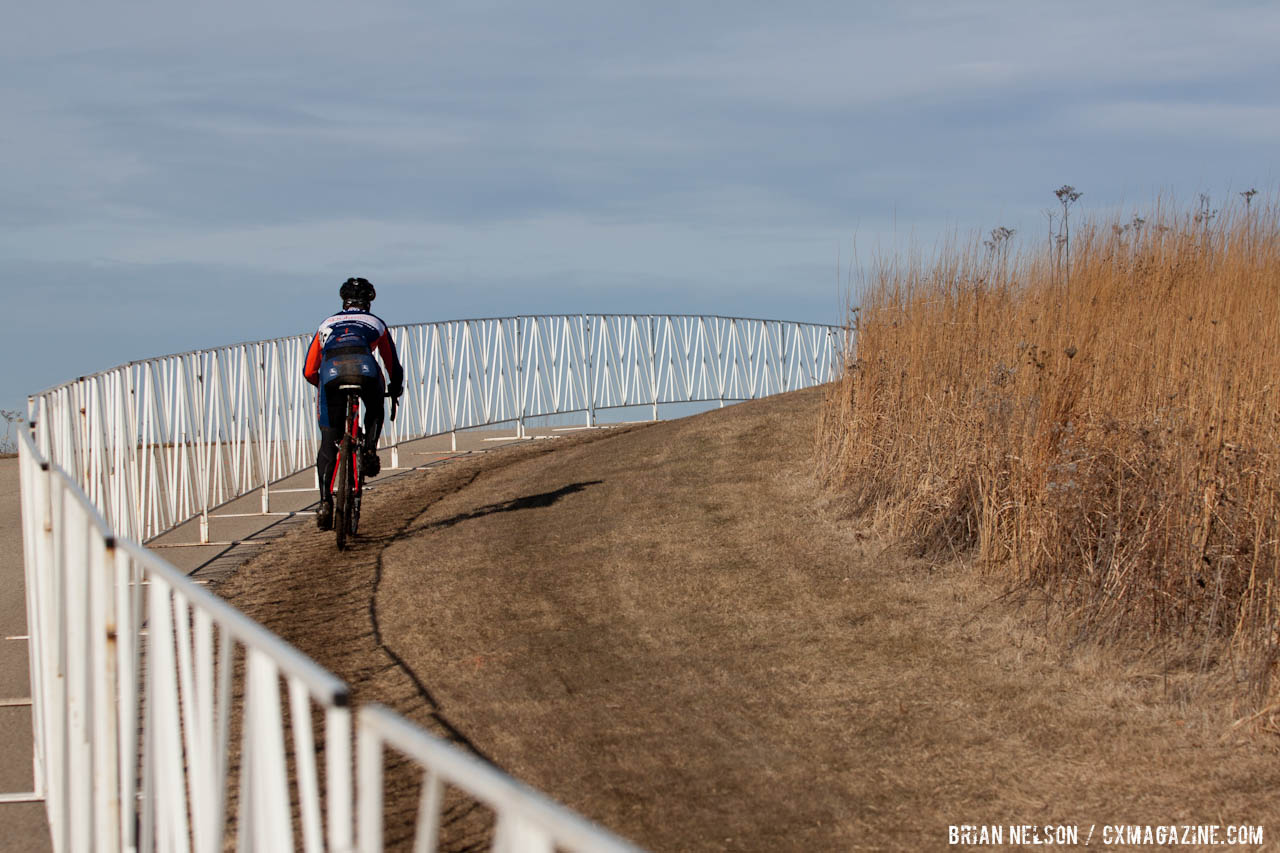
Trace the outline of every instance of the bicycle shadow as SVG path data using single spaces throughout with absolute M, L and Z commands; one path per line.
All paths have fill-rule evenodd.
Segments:
M 415 530 L 439 529 L 453 526 L 462 522 L 499 513 L 549 507 L 565 497 L 585 490 L 592 486 L 602 484 L 604 480 L 595 480 L 573 483 L 552 491 L 512 499 L 488 505 L 444 519 L 428 523 Z

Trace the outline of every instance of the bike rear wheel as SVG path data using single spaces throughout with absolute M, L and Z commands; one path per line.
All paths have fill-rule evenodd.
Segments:
M 353 449 L 351 460 L 350 479 L 351 494 L 348 500 L 347 516 L 348 522 L 348 532 L 350 536 L 356 536 L 360 519 L 360 511 L 362 487 L 360 482 L 361 478 L 357 472 L 359 466 L 357 453 L 359 449 Z
M 339 447 L 336 476 L 333 493 L 334 513 L 333 520 L 338 550 L 345 550 L 353 502 L 351 485 L 352 477 L 352 443 L 349 435 L 344 435 Z

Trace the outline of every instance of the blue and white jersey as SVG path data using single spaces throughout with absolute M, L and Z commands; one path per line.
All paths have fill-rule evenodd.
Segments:
M 360 308 L 350 308 L 332 315 L 321 323 L 311 343 L 304 367 L 304 377 L 313 385 L 320 385 L 322 366 L 341 356 L 368 356 L 370 363 L 375 353 L 380 357 L 393 385 L 401 384 L 403 377 L 403 371 L 392 339 L 384 320 Z

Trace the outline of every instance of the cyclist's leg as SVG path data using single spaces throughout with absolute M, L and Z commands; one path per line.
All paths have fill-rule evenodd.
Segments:
M 325 384 L 321 383 L 318 389 L 317 400 L 317 424 L 320 434 L 316 463 L 317 478 L 320 500 L 316 515 L 317 527 L 321 530 L 331 530 L 333 517 L 333 502 L 330 493 L 330 485 L 337 454 L 336 441 L 341 431 L 340 426 L 335 428 L 330 425 L 334 423 L 333 398 L 341 396 L 330 391 Z
M 332 476 L 337 457 L 337 446 L 341 439 L 345 416 L 343 409 L 343 395 L 338 392 L 335 382 L 334 387 L 322 386 L 318 408 L 319 425 L 321 436 L 317 456 L 317 472 L 321 499 L 327 499 L 330 495 Z
M 366 377 L 363 382 L 361 395 L 365 410 L 364 425 L 366 457 L 364 461 L 366 476 L 375 476 L 381 470 L 376 451 L 384 420 L 384 384 L 379 373 L 378 378 Z
M 370 379 L 366 378 L 363 383 L 361 395 L 365 410 L 364 421 L 364 430 L 367 437 L 369 446 L 375 447 L 381 432 L 385 416 L 384 398 L 385 386 L 381 379 Z

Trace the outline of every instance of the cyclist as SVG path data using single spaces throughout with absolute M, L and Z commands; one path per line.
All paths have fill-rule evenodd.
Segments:
M 340 287 L 342 310 L 324 320 L 312 340 L 303 369 L 304 378 L 318 388 L 317 413 L 321 438 L 316 463 L 321 500 L 317 516 L 318 527 L 323 530 L 331 529 L 333 517 L 332 480 L 345 419 L 344 396 L 337 391 L 340 384 L 359 384 L 365 411 L 364 421 L 365 449 L 359 464 L 366 477 L 376 476 L 381 468 L 376 449 L 384 418 L 384 378 L 374 356 L 375 350 L 389 374 L 390 395 L 397 398 L 403 393 L 403 370 L 386 323 L 370 311 L 371 302 L 376 298 L 375 287 L 365 278 L 349 278 Z

